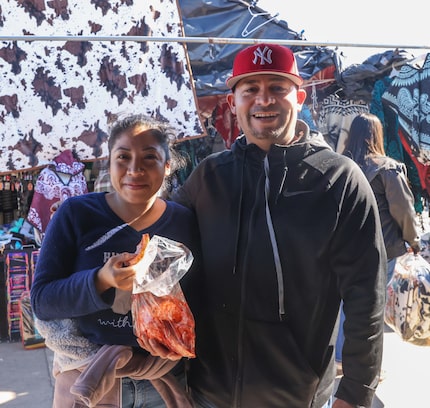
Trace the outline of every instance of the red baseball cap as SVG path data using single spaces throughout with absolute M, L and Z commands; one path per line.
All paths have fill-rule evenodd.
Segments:
M 227 86 L 231 89 L 236 85 L 238 81 L 249 76 L 261 74 L 270 74 L 279 75 L 287 78 L 299 86 L 304 82 L 300 76 L 294 54 L 289 48 L 281 45 L 260 43 L 246 48 L 242 50 L 236 55 L 233 66 L 233 73 L 226 81 Z

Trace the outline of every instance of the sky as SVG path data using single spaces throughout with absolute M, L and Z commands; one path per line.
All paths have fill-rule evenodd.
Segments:
M 291 29 L 297 32 L 304 30 L 304 36 L 306 40 L 314 42 L 352 44 L 368 44 L 393 45 L 393 47 L 383 48 L 343 47 L 338 48 L 344 56 L 344 65 L 359 64 L 365 61 L 369 57 L 400 46 L 416 57 L 430 52 L 430 43 L 429 16 L 426 12 L 422 0 L 408 0 L 402 3 L 394 2 L 390 0 L 362 0 L 356 3 L 343 0 L 309 0 L 303 1 L 277 0 L 257 0 L 256 5 L 262 9 L 274 15 L 279 12 L 278 18 L 286 21 Z M 426 48 L 406 48 L 407 45 L 413 47 L 428 47 Z M 402 7 L 396 7 L 392 4 L 400 4 Z

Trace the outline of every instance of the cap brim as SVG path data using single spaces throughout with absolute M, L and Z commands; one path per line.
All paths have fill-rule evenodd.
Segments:
M 226 81 L 226 85 L 231 89 L 241 80 L 245 78 L 250 76 L 261 75 L 268 75 L 268 74 L 281 76 L 286 78 L 290 80 L 298 86 L 302 85 L 304 80 L 300 77 L 293 74 L 283 73 L 284 72 L 270 71 L 262 71 L 260 72 L 253 72 L 240 75 L 234 76 L 229 77 Z

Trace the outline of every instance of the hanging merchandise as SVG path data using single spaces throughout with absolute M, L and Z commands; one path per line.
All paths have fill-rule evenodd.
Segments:
M 1 224 L 11 224 L 15 218 L 15 212 L 18 208 L 18 197 L 15 182 L 12 180 L 10 175 L 4 175 L 0 184 L 0 211 L 1 215 L 0 220 Z
M 43 236 L 51 216 L 51 206 L 58 201 L 65 201 L 67 198 L 87 193 L 88 191 L 86 180 L 84 174 L 85 165 L 76 158 L 71 150 L 66 150 L 54 159 L 52 163 L 43 169 L 40 173 L 35 185 L 34 194 L 27 218 L 28 222 L 36 228 Z
M 409 342 L 416 345 L 426 346 L 430 346 L 430 265 L 422 256 L 408 252 L 404 255 L 398 258 L 396 264 L 393 276 L 387 287 L 387 301 L 385 309 L 385 322 L 391 328 L 405 341 Z
M 96 160 L 107 156 L 107 137 L 110 123 L 122 114 L 142 113 L 167 121 L 177 130 L 178 140 L 204 136 L 203 125 L 197 111 L 192 76 L 184 43 L 169 42 L 169 37 L 183 37 L 183 29 L 177 3 L 173 1 L 93 1 L 69 0 L 61 5 L 47 1 L 2 1 L 0 15 L 0 35 L 27 37 L 24 41 L 0 41 L 0 75 L 2 79 L 0 90 L 0 172 L 39 168 L 43 167 L 62 151 L 68 149 L 76 151 L 81 160 Z M 165 42 L 131 41 L 127 38 L 146 36 L 164 36 Z M 45 39 L 56 36 L 71 37 L 56 43 Z M 98 39 L 107 36 L 118 36 L 125 40 L 105 41 Z M 76 37 L 91 37 L 90 41 L 75 41 Z
M 409 60 L 413 58 L 413 55 L 404 50 L 395 49 L 397 50 L 388 50 L 382 53 L 376 54 L 369 57 L 361 64 L 354 64 L 342 69 L 335 71 L 335 74 L 338 85 L 342 90 L 347 98 L 352 99 L 359 99 L 368 103 L 371 101 L 373 88 L 376 81 L 386 76 L 395 67 L 399 67 L 404 64 Z
M 356 101 L 342 98 L 341 96 L 335 93 L 325 98 L 324 99 L 321 104 L 317 122 L 318 128 L 332 148 L 339 153 L 343 153 L 350 126 L 353 119 L 360 113 L 368 112 L 369 108 L 366 102 L 358 100 Z
M 425 190 L 425 185 L 421 185 L 420 174 L 414 160 L 416 158 L 407 152 L 408 145 L 404 146 L 400 137 L 398 116 L 392 108 L 383 103 L 382 96 L 391 85 L 394 78 L 393 73 L 398 74 L 397 70 L 393 69 L 390 74 L 375 82 L 372 94 L 372 99 L 370 105 L 370 113 L 377 115 L 383 125 L 384 141 L 384 148 L 386 155 L 405 164 L 407 168 L 407 174 L 414 197 L 414 206 L 417 213 L 423 213 L 423 187 Z M 422 166 L 420 162 L 418 166 Z
M 43 338 L 36 328 L 35 323 L 35 319 L 33 311 L 31 305 L 30 295 L 30 291 L 26 289 L 21 295 L 19 301 L 20 329 L 20 333 L 22 344 L 25 349 L 31 349 L 43 347 L 45 346 L 45 342 Z
M 430 118 L 429 120 L 430 106 L 429 100 L 430 94 L 430 54 L 426 54 L 419 61 L 416 59 L 404 64 L 397 75 L 393 80 L 390 86 L 382 96 L 383 102 L 387 104 L 391 107 L 398 113 L 399 121 L 399 126 L 405 136 L 413 154 L 423 165 L 430 165 Z M 417 63 L 423 61 L 422 65 Z

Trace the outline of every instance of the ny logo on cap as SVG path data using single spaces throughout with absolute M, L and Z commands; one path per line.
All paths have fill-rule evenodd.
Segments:
M 254 56 L 253 63 L 257 65 L 258 58 L 260 61 L 260 65 L 264 65 L 266 63 L 271 64 L 272 62 L 271 56 L 272 52 L 272 48 L 271 50 L 267 45 L 262 51 L 260 47 L 259 47 L 255 50 L 254 51 Z

